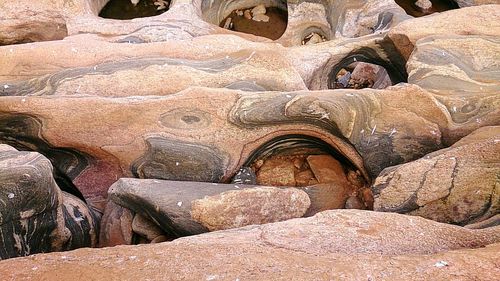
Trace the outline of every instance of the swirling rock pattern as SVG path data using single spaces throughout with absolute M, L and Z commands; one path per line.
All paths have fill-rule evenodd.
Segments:
M 376 196 L 375 210 L 406 213 L 414 216 L 352 211 L 322 213 L 313 218 L 264 226 L 254 226 L 148 248 L 104 249 L 98 254 L 131 253 L 130 264 L 151 257 L 141 251 L 171 251 L 171 256 L 191 259 L 190 265 L 209 255 L 216 261 L 205 267 L 219 274 L 221 269 L 230 268 L 241 253 L 250 253 L 248 259 L 265 260 L 278 251 L 275 261 L 297 278 L 310 261 L 317 268 L 339 269 L 339 264 L 355 272 L 341 273 L 353 279 L 384 279 L 387 272 L 394 279 L 450 277 L 443 269 L 452 269 L 470 279 L 494 279 L 497 245 L 466 251 L 460 248 L 475 248 L 498 242 L 498 200 L 497 136 L 500 123 L 499 64 L 500 5 L 481 5 L 499 1 L 455 1 L 463 8 L 413 19 L 392 0 L 256 1 L 172 0 L 166 12 L 154 17 L 125 20 L 104 19 L 97 15 L 108 1 L 78 1 L 62 0 L 22 1 L 4 0 L 0 5 L 0 140 L 16 149 L 0 145 L 0 203 L 2 237 L 0 258 L 94 245 L 107 246 L 160 242 L 222 228 L 242 226 L 246 221 L 260 223 L 300 216 L 307 216 L 332 207 L 356 207 L 352 199 L 366 198 L 361 207 L 372 208 L 370 184 Z M 336 191 L 338 204 L 322 195 L 321 184 L 295 189 L 272 188 L 281 201 L 266 195 L 264 201 L 284 209 L 301 211 L 269 219 L 254 197 L 250 207 L 234 208 L 257 189 L 239 190 L 238 184 L 228 184 L 238 172 L 253 168 L 266 155 L 298 148 L 316 150 L 333 159 L 346 184 L 361 183 L 349 193 Z M 279 39 L 272 40 L 219 27 L 219 23 L 235 9 L 254 7 L 262 2 L 288 10 L 287 27 Z M 383 66 L 392 85 L 384 89 L 332 89 L 362 62 Z M 154 267 L 145 261 L 136 265 L 151 274 L 186 274 L 185 265 L 162 256 Z M 115 263 L 100 277 L 109 279 L 122 270 Z M 304 194 L 302 205 L 278 194 Z M 102 262 L 98 257 L 69 274 L 75 274 Z M 289 162 L 291 174 L 312 168 Z M 466 226 L 472 230 L 427 221 L 415 216 Z M 220 247 L 234 255 L 232 260 L 221 259 Z M 190 271 L 189 275 L 212 280 L 214 276 Z M 311 35 L 321 38 L 316 44 L 304 44 Z M 474 269 L 462 263 L 464 258 L 473 259 Z M 230 246 L 218 234 L 241 244 Z M 22 260 L 11 264 L 33 264 L 37 262 Z M 372 270 L 366 268 L 367 261 L 376 261 Z M 42 279 L 50 262 L 38 274 Z M 64 278 L 66 264 L 59 267 Z M 306 194 L 312 204 L 306 209 Z
M 98 217 L 84 202 L 70 194 L 61 191 L 52 177 L 52 166 L 49 160 L 38 153 L 32 152 L 22 152 L 1 144 L 0 149 L 0 207 L 0 259 L 22 256 L 44 252 L 70 250 L 75 248 L 96 246 L 97 241 L 98 229 Z
M 499 180 L 500 170 L 498 155 L 500 151 L 500 127 L 484 127 L 474 132 L 456 143 L 449 148 L 437 151 L 417 161 L 385 169 L 376 180 L 373 187 L 375 195 L 375 210 L 407 213 L 443 222 L 463 225 L 487 219 L 500 212 L 500 184 Z M 500 223 L 497 218 L 496 224 Z

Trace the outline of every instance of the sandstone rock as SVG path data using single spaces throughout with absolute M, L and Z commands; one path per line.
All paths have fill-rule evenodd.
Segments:
M 317 213 L 322 211 L 336 209 L 340 209 L 344 208 L 347 199 L 351 194 L 352 190 L 346 185 L 340 184 L 333 182 L 328 183 L 322 183 L 307 187 L 303 188 L 311 199 L 311 204 L 305 216 L 311 216 Z
M 375 280 L 387 278 L 397 280 L 445 280 L 458 276 L 473 280 L 494 280 L 499 272 L 495 262 L 500 256 L 500 244 L 480 247 L 498 241 L 498 230 L 468 230 L 460 227 L 442 224 L 415 217 L 394 214 L 347 210 L 325 212 L 311 218 L 291 220 L 284 222 L 217 232 L 184 238 L 169 243 L 96 249 L 81 249 L 66 253 L 54 253 L 19 259 L 13 259 L 0 262 L 0 273 L 4 278 L 18 280 L 22 278 L 64 280 L 76 276 L 98 280 L 135 280 L 147 277 L 153 279 L 204 279 L 251 280 L 330 279 L 361 280 L 369 276 Z M 463 249 L 470 246 L 477 249 Z M 444 267 L 435 266 L 446 263 Z
M 163 235 L 163 232 L 154 222 L 140 214 L 135 214 L 134 218 L 132 221 L 132 229 L 136 234 L 140 235 L 148 240 L 152 241 L 153 240 L 159 236 Z
M 81 200 L 60 190 L 52 176 L 52 166 L 49 160 L 38 153 L 21 151 L 3 146 L 0 152 L 0 201 L 4 203 L 0 207 L 0 259 L 23 256 L 43 252 L 68 250 L 83 247 L 95 246 L 97 242 L 98 218 Z
M 421 216 L 438 221 L 462 225 L 483 220 L 499 213 L 500 207 L 498 174 L 500 170 L 497 157 L 500 152 L 500 146 L 497 139 L 500 132 L 500 127 L 485 127 L 468 136 L 448 149 L 437 151 L 419 160 L 384 170 L 376 180 L 373 187 L 375 198 L 375 210 L 398 212 Z
M 386 88 L 392 85 L 389 77 L 386 70 L 381 66 L 375 64 L 359 62 L 356 65 L 350 77 L 351 81 L 349 83 L 352 88 L 365 88 L 367 87 L 377 89 L 381 89 Z
M 499 1 L 497 0 L 455 0 L 456 3 L 461 7 L 466 7 L 480 5 L 495 4 L 499 4 Z
M 6 109 L 0 116 L 0 140 L 22 136 L 48 145 L 41 147 L 76 147 L 70 153 L 79 163 L 74 170 L 59 159 L 61 171 L 72 171 L 70 177 L 89 202 L 103 202 L 108 187 L 118 178 L 124 175 L 148 178 L 194 181 L 217 181 L 232 176 L 252 153 L 269 140 L 291 133 L 299 133 L 321 139 L 347 157 L 365 177 L 377 175 L 383 168 L 411 161 L 443 147 L 443 142 L 452 143 L 483 124 L 494 123 L 498 120 L 495 108 L 487 107 L 476 126 L 455 124 L 444 106 L 430 93 L 415 85 L 398 85 L 384 90 L 297 92 L 267 92 L 247 93 L 231 90 L 200 88 L 192 88 L 177 94 L 173 97 L 97 98 L 89 96 L 59 97 L 5 97 L 0 99 L 0 107 Z M 336 127 L 344 139 L 326 132 Z M 66 108 L 79 108 L 78 112 L 68 116 Z M 30 128 L 20 132 L 15 129 L 21 125 Z M 500 97 L 492 96 L 492 102 L 497 102 Z M 106 153 L 98 148 L 106 146 Z M 213 104 L 216 97 L 217 107 Z
M 120 206 L 109 200 L 104 210 L 101 222 L 99 241 L 99 247 L 110 247 L 118 245 L 128 245 L 133 244 L 133 236 L 132 223 L 134 215 L 129 209 Z
M 232 20 L 229 16 L 229 18 L 227 18 L 224 24 L 223 28 L 228 29 L 232 28 L 231 27 Z
M 500 32 L 500 26 L 497 24 L 500 19 L 500 10 L 497 5 L 486 5 L 482 6 L 470 7 L 448 11 L 445 13 L 439 13 L 424 17 L 407 20 L 397 25 L 389 31 L 388 36 L 395 44 L 397 48 L 404 57 L 408 58 L 412 52 L 418 40 L 433 35 L 469 35 L 492 36 L 497 36 Z M 470 24 L 470 18 L 482 18 L 483 20 L 479 21 L 474 24 Z M 488 17 L 484 17 L 487 13 Z
M 266 8 L 264 4 L 260 4 L 256 6 L 251 10 L 253 16 L 258 15 L 265 15 L 266 13 Z
M 364 209 L 365 207 L 365 206 L 361 200 L 356 196 L 349 196 L 346 201 L 345 204 L 344 208 L 349 209 Z
M 498 214 L 494 216 L 484 220 L 480 221 L 479 222 L 466 225 L 464 227 L 471 229 L 479 229 L 491 227 L 498 226 L 500 225 L 500 214 Z
M 252 18 L 252 20 L 259 22 L 269 22 L 270 19 L 269 16 L 262 14 L 254 14 Z
M 415 5 L 423 11 L 428 10 L 432 8 L 432 2 L 429 0 L 417 0 L 415 3 Z
M 320 35 L 316 33 L 312 33 L 310 36 L 305 38 L 306 40 L 307 38 L 307 42 L 305 42 L 305 45 L 315 44 L 320 43 L 325 41 Z
M 485 36 L 434 36 L 419 40 L 416 44 L 417 47 L 410 57 L 407 67 L 409 73 L 408 82 L 418 85 L 436 94 L 436 98 L 446 107 L 453 122 L 461 124 L 461 128 L 451 128 L 443 131 L 452 140 L 449 145 L 460 138 L 454 135 L 464 136 L 462 129 L 469 130 L 491 125 L 498 125 L 498 121 L 488 121 L 488 115 L 494 116 L 498 120 L 500 113 L 498 109 L 500 105 L 498 94 L 500 87 L 498 80 L 500 66 L 496 63 L 500 58 L 500 41 L 496 38 Z
M 296 183 L 294 173 L 295 169 L 292 162 L 284 161 L 279 158 L 273 158 L 265 161 L 261 168 L 257 171 L 257 182 L 262 185 L 279 186 L 296 186 Z
M 293 218 L 301 217 L 305 214 L 311 203 L 307 194 L 299 189 L 291 188 L 258 187 L 238 190 L 227 191 L 219 194 L 192 201 L 191 215 L 193 219 L 201 224 L 211 231 L 233 228 L 254 224 L 263 224 L 286 220 Z
M 151 241 L 151 244 L 160 243 L 168 241 L 170 241 L 172 240 L 167 237 L 163 235 L 159 235 L 161 236 L 158 236 Z
M 171 183 L 123 179 L 116 184 L 107 201 L 107 188 L 119 178 L 132 177 L 190 181 L 227 182 L 270 142 L 285 138 L 317 139 L 344 165 L 314 164 L 313 172 L 297 161 L 256 165 L 270 182 L 278 174 L 277 184 L 311 186 L 303 189 L 312 202 L 305 216 L 331 208 L 372 208 L 372 192 L 366 186 L 382 169 L 401 164 L 383 173 L 401 173 L 407 180 L 393 191 L 398 179 L 374 191 L 387 190 L 390 206 L 435 219 L 481 228 L 498 224 L 498 214 L 498 161 L 487 152 L 497 152 L 498 129 L 488 127 L 454 143 L 478 128 L 499 123 L 498 64 L 499 5 L 462 9 L 420 19 L 410 19 L 393 0 L 367 1 L 270 1 L 244 12 L 240 10 L 258 4 L 241 1 L 173 1 L 169 12 L 155 17 L 121 21 L 98 17 L 107 1 L 27 0 L 4 0 L 0 2 L 0 46 L 0 83 L 0 196 L 5 208 L 0 208 L 0 258 L 45 251 L 61 250 L 96 245 L 98 213 L 108 201 L 100 235 L 102 246 L 163 241 L 209 230 L 191 218 L 191 201 L 240 188 L 237 184 L 216 186 L 209 183 Z M 453 252 L 433 253 L 463 247 L 476 247 L 498 241 L 498 228 L 475 232 L 446 228 L 417 219 L 351 212 L 352 220 L 331 219 L 281 224 L 272 231 L 259 227 L 222 233 L 229 239 L 202 245 L 206 236 L 155 248 L 104 249 L 104 258 L 94 257 L 75 265 L 64 253 L 52 262 L 56 266 L 0 266 L 2 279 L 23 279 L 8 276 L 1 270 L 22 269 L 25 278 L 34 272 L 36 279 L 71 279 L 103 274 L 103 279 L 142 278 L 149 271 L 157 279 L 255 279 L 254 273 L 263 275 L 260 279 L 396 279 L 495 279 L 498 248 Z M 237 18 L 257 27 L 265 25 L 250 20 L 269 20 L 264 4 L 288 10 L 286 32 L 273 42 L 261 37 L 228 30 Z M 351 79 L 381 90 L 327 90 L 337 78 L 345 89 Z M 338 76 L 338 70 L 358 61 L 380 64 L 380 72 L 365 67 Z M 220 17 L 238 9 L 239 15 L 220 28 Z M 477 5 L 499 1 L 483 0 L 458 0 L 460 6 Z M 158 222 L 162 231 L 141 227 L 140 219 Z M 38 151 L 48 157 L 14 150 L 1 143 Z M 138 211 L 135 230 L 145 236 L 132 240 L 132 216 Z M 148 0 L 154 9 L 166 10 L 169 2 Z M 74 195 L 81 193 L 87 202 L 61 191 L 73 186 Z M 197 271 L 187 265 L 198 264 L 217 274 Z M 142 249 L 154 249 L 149 253 L 122 255 Z M 393 228 L 398 234 L 389 233 L 387 223 L 401 224 Z M 331 175 L 340 166 L 344 178 Z M 243 183 L 255 183 L 252 173 Z M 329 232 L 329 224 L 339 224 L 339 228 Z M 427 154 L 453 144 L 448 150 Z M 247 270 L 249 260 L 258 266 Z M 122 272 L 130 264 L 130 275 Z M 267 203 L 282 203 L 268 198 Z
M 318 182 L 323 183 L 335 183 L 342 184 L 347 182 L 345 173 L 343 168 L 339 161 L 329 155 L 312 155 L 307 157 L 307 161 Z
M 252 20 L 252 16 L 250 10 L 245 10 L 244 12 L 244 16 L 245 18 L 250 20 L 251 18 Z

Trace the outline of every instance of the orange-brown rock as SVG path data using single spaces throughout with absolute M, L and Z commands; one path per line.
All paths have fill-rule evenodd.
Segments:
M 448 280 L 453 277 L 468 280 L 494 280 L 500 273 L 496 262 L 500 257 L 500 244 L 491 244 L 499 241 L 498 229 L 482 230 L 470 230 L 459 227 L 432 222 L 421 218 L 395 214 L 360 211 L 343 210 L 320 213 L 315 217 L 259 226 L 254 226 L 179 239 L 173 242 L 138 246 L 123 246 L 101 249 L 81 249 L 71 252 L 46 254 L 0 262 L 0 274 L 6 279 L 66 280 L 75 276 L 97 280 L 134 280 L 146 278 L 154 280 L 247 280 L 291 280 L 331 279 L 358 280 L 371 279 L 412 280 Z
M 311 201 L 306 193 L 298 189 L 292 188 L 258 187 L 238 190 L 227 191 L 214 196 L 208 196 L 191 202 L 191 215 L 193 219 L 201 224 L 211 231 L 233 228 L 255 224 L 263 224 L 275 222 L 301 217 L 305 214 L 311 203 Z
M 111 200 L 107 202 L 101 221 L 99 241 L 99 247 L 110 247 L 118 245 L 130 245 L 133 241 L 133 236 L 132 223 L 134 215 L 132 211 L 126 208 L 119 206 Z

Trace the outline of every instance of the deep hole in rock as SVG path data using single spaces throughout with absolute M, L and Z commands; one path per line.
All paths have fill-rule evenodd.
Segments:
M 301 42 L 301 45 L 309 45 L 321 43 L 329 40 L 329 39 L 321 29 L 317 28 L 316 28 L 309 31 L 305 32 L 305 36 L 303 36 L 303 38 Z
M 333 89 L 349 88 L 350 89 L 359 89 L 366 88 L 383 89 L 393 85 L 387 71 L 384 67 L 376 64 L 361 62 L 354 62 L 340 69 L 335 76 L 335 79 L 333 83 Z
M 279 39 L 286 30 L 288 22 L 288 16 L 287 1 L 283 0 L 277 0 L 263 1 L 259 0 L 243 1 L 230 1 L 218 0 L 212 1 L 204 0 L 201 4 L 202 16 L 204 20 L 210 23 L 218 25 L 223 28 L 235 31 L 268 38 L 274 40 Z
M 113 19 L 126 20 L 135 18 L 148 17 L 159 15 L 167 11 L 169 8 L 171 1 L 169 0 L 110 0 L 102 9 L 99 14 L 100 17 Z
M 401 60 L 399 55 L 389 55 L 395 51 L 388 49 L 383 51 L 390 56 L 383 60 L 373 49 L 367 48 L 363 48 L 349 55 L 333 66 L 329 73 L 327 85 L 329 89 L 341 89 L 345 88 L 356 89 L 369 88 L 382 89 L 402 82 L 406 82 L 408 76 L 404 67 L 404 61 Z
M 431 14 L 437 12 L 441 12 L 453 9 L 459 8 L 456 2 L 451 0 L 395 0 L 396 3 L 405 10 L 406 13 L 410 15 L 415 17 L 419 17 Z
M 253 184 L 273 186 L 295 187 L 300 188 L 307 192 L 311 198 L 312 203 L 310 209 L 306 215 L 311 215 L 322 210 L 346 208 L 367 209 L 373 209 L 373 197 L 366 180 L 359 169 L 354 166 L 351 161 L 322 140 L 312 137 L 300 135 L 288 135 L 273 140 L 265 144 L 255 151 L 233 178 L 232 182 L 236 184 Z

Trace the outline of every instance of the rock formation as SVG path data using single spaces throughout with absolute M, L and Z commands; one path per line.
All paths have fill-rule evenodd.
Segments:
M 446 280 L 451 276 L 468 280 L 494 280 L 499 272 L 496 262 L 500 256 L 498 227 L 482 230 L 469 230 L 461 227 L 443 224 L 416 217 L 395 214 L 353 210 L 326 211 L 311 218 L 289 220 L 285 222 L 221 231 L 179 239 L 172 242 L 137 246 L 122 246 L 100 249 L 82 249 L 65 253 L 52 253 L 48 255 L 37 255 L 30 258 L 7 260 L 1 263 L 0 272 L 4 278 L 18 280 L 23 278 L 62 280 L 75 276 L 97 280 L 135 280 L 145 278 L 167 280 L 187 279 L 192 280 L 243 280 L 247 279 L 270 280 L 288 280 L 294 278 L 299 280 L 344 278 L 350 280 L 359 280 L 369 277 L 374 279 L 437 280 Z
M 38 153 L 32 152 L 19 151 L 7 145 L 0 145 L 0 255 L 0 259 L 23 256 L 38 253 L 68 250 L 84 247 L 96 246 L 99 229 L 98 225 L 99 217 L 80 199 L 61 190 L 54 181 L 52 165 L 49 160 Z
M 120 279 L 126 267 L 128 279 L 337 279 L 438 279 L 493 280 L 498 274 L 499 213 L 500 57 L 500 2 L 491 0 L 424 1 L 362 0 L 285 1 L 177 0 L 22 1 L 3 0 L 0 7 L 0 259 L 38 254 L 35 257 L 0 261 L 0 274 L 7 279 L 70 279 L 79 276 L 90 279 Z M 37 253 L 66 251 L 84 247 L 116 247 L 43 255 Z

